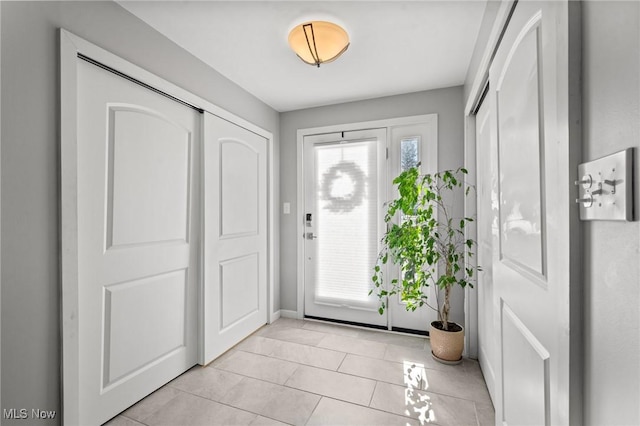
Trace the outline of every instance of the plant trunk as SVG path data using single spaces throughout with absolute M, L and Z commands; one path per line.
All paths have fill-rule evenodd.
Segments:
M 448 320 L 450 308 L 450 297 L 451 287 L 447 286 L 446 288 L 445 286 L 445 294 L 442 312 L 442 320 L 443 330 L 447 331 L 448 329 Z

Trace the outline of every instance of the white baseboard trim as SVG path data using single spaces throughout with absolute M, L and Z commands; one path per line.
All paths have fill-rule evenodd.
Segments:
M 272 312 L 269 317 L 269 324 L 270 324 L 277 320 L 281 317 L 281 312 L 279 309 L 278 311 Z
M 289 310 L 280 310 L 279 313 L 280 317 L 287 318 L 291 318 L 296 319 L 298 318 L 297 311 Z

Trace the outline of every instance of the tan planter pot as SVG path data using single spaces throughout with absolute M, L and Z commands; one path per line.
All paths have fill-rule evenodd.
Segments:
M 464 328 L 458 324 L 454 324 L 459 327 L 459 331 L 445 331 L 438 328 L 433 324 L 440 323 L 438 320 L 431 323 L 430 332 L 430 341 L 433 358 L 445 364 L 457 364 L 462 362 L 462 353 L 464 346 Z M 449 322 L 450 330 L 453 323 Z

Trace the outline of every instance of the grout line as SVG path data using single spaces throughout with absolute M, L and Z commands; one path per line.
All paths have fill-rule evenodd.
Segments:
M 334 349 L 322 347 L 315 345 L 311 345 L 287 340 L 279 339 L 271 337 L 259 336 L 255 336 L 263 338 L 261 339 L 271 340 L 275 342 L 279 342 L 281 343 L 293 345 L 313 348 L 318 349 L 322 351 L 334 352 L 339 353 L 343 353 L 345 352 Z M 324 337 L 318 342 L 319 344 L 324 338 Z M 251 352 L 253 353 L 262 354 L 257 352 Z M 239 350 L 247 351 L 243 349 L 239 349 Z M 269 356 L 273 356 L 270 353 Z
M 336 400 L 356 405 L 364 407 L 368 407 L 367 405 L 363 405 L 358 403 L 339 399 L 335 397 L 313 391 L 308 390 L 294 387 L 285 383 L 283 386 L 291 389 L 319 396 L 323 398 L 327 398 Z M 334 373 L 340 374 L 357 378 L 370 381 L 377 382 L 373 379 L 365 378 L 360 376 L 356 376 L 351 374 L 339 372 L 335 371 Z M 332 372 L 334 371 L 328 370 L 324 370 L 327 371 Z M 311 368 L 316 368 L 314 367 L 308 367 Z M 375 389 L 375 384 L 374 387 Z
M 285 387 L 289 387 L 286 385 L 300 368 L 301 366 L 301 364 L 298 364 L 291 374 L 289 376 L 281 386 Z M 291 389 L 293 389 L 292 387 Z M 298 390 L 300 390 L 299 388 Z
M 163 407 L 168 403 L 173 400 L 178 396 L 177 392 L 188 393 L 169 385 L 176 379 L 173 379 L 144 398 L 138 401 L 118 414 L 116 417 L 121 416 L 125 417 L 143 425 L 149 425 L 145 422 L 154 415 L 158 410 L 153 411 L 140 420 L 134 418 L 129 415 L 123 414 L 135 406 L 141 403 L 159 391 L 164 388 L 168 388 L 177 393 L 168 400 L 163 404 Z
M 419 422 L 419 420 L 410 416 L 396 413 L 394 412 L 388 411 L 381 409 L 363 405 L 355 403 L 349 401 L 341 400 L 337 398 L 324 396 L 323 398 L 331 399 L 336 401 L 345 403 L 365 408 L 381 413 L 398 417 L 405 419 L 410 419 Z M 439 423 L 435 423 L 436 426 Z
M 353 354 L 351 354 L 347 352 L 346 351 L 345 355 L 341 361 L 338 367 L 335 371 L 337 372 L 341 372 L 340 369 L 344 363 L 347 357 Z
M 330 367 L 320 366 L 310 364 L 278 356 L 272 353 L 264 354 L 266 353 L 255 352 L 244 348 L 234 349 L 234 352 L 243 352 L 249 354 L 260 356 L 272 359 L 278 361 L 282 361 L 299 365 L 303 365 L 317 368 L 330 371 L 338 371 L 335 369 Z M 337 368 L 342 364 L 347 353 L 328 348 L 312 347 L 314 348 L 343 355 Z M 306 346 L 297 343 L 282 341 L 275 339 L 270 339 L 278 342 L 289 343 L 300 346 Z M 215 368 L 218 366 L 211 366 L 208 368 Z M 226 371 L 230 370 L 226 370 L 218 368 L 219 370 Z M 232 371 L 232 373 L 241 374 L 234 372 Z
M 311 413 L 305 422 L 304 425 L 307 425 L 310 420 L 312 417 L 323 398 L 325 398 L 324 396 L 320 396 Z
M 477 403 L 474 402 L 474 413 L 476 418 L 476 422 L 477 426 L 480 426 L 480 422 L 479 418 L 478 411 Z
M 271 381 L 265 379 L 252 376 L 235 371 L 225 369 L 218 366 L 212 366 L 214 367 L 209 367 L 217 370 L 238 375 L 244 377 L 263 381 L 264 382 L 282 386 L 285 384 Z M 258 354 L 251 352 L 247 352 L 242 350 L 238 350 L 238 352 L 243 352 L 248 354 L 257 356 L 273 360 L 284 362 L 295 365 L 295 368 L 289 376 L 285 382 L 289 380 L 292 375 L 297 371 L 301 364 L 296 362 L 290 361 L 281 360 L 277 358 L 266 355 Z M 331 371 L 330 369 L 326 371 Z
M 121 413 L 116 416 L 106 422 L 108 423 L 120 416 L 132 421 L 133 422 L 137 424 L 144 425 L 146 426 L 148 424 L 126 415 L 122 413 Z M 151 416 L 146 416 L 148 417 L 152 416 L 150 415 Z
M 444 393 L 441 391 L 437 391 L 426 389 L 414 389 L 419 391 L 424 392 L 435 394 L 440 396 L 444 396 L 448 398 L 458 399 L 459 400 L 471 402 L 475 404 L 478 403 L 486 403 L 486 401 L 479 401 L 475 399 L 471 399 L 455 395 L 453 395 L 449 393 Z M 491 402 L 490 398 L 488 398 L 488 401 Z
M 230 403 L 223 402 L 207 398 L 201 395 L 195 394 L 188 392 L 184 392 L 186 393 L 207 401 L 213 402 L 230 408 L 259 416 L 271 419 L 282 423 L 286 423 L 286 422 L 267 416 L 263 414 L 259 413 L 243 408 L 238 407 L 230 404 Z M 235 386 L 231 388 L 233 389 L 235 387 Z M 254 418 L 252 421 L 256 419 Z
M 320 331 L 307 328 L 303 326 L 299 327 L 278 326 L 274 327 L 267 325 L 259 330 L 264 330 L 269 327 L 272 329 L 304 330 L 306 332 L 310 332 L 320 334 L 324 334 L 323 338 L 316 344 L 309 344 L 292 341 L 270 336 L 266 336 L 253 333 L 257 336 L 270 339 L 297 344 L 342 352 L 342 351 L 335 349 L 319 346 L 326 337 L 333 336 L 380 344 L 385 346 L 385 352 L 388 345 L 410 350 L 424 350 L 429 339 L 421 336 L 417 336 L 384 330 L 361 328 L 369 334 L 374 333 L 391 335 L 404 336 L 415 339 L 424 339 L 424 343 L 422 348 L 381 341 L 382 340 L 369 339 L 361 335 L 351 336 L 325 331 Z M 308 323 L 312 322 L 339 327 L 360 329 L 359 327 L 350 325 L 329 323 L 318 320 L 304 320 Z M 355 353 L 353 354 L 376 359 L 383 359 Z
M 339 371 L 328 370 L 316 367 L 304 365 L 304 367 L 325 371 L 331 373 L 335 373 L 346 376 L 352 377 L 358 379 L 374 382 L 375 383 L 380 382 L 401 387 L 408 387 L 394 382 L 391 382 L 379 379 L 362 376 L 355 374 L 347 372 Z M 330 396 L 322 394 L 318 394 L 311 391 L 298 388 L 285 384 L 284 386 L 288 387 L 292 389 L 302 390 L 309 393 L 313 393 L 318 395 L 330 397 Z M 357 405 L 361 405 L 356 403 L 350 402 Z M 337 399 L 336 397 L 332 399 Z M 349 402 L 348 400 L 344 402 Z M 365 407 L 368 405 L 363 405 Z
M 271 329 L 281 329 L 298 330 L 302 330 L 307 333 L 312 332 L 310 333 L 320 334 L 324 335 L 317 341 L 319 342 L 314 344 L 308 343 L 302 343 L 285 339 L 280 338 L 268 335 L 261 334 L 255 335 L 263 338 L 268 338 L 274 340 L 297 344 L 307 346 L 314 347 L 318 347 L 317 345 L 325 338 L 331 334 L 318 331 L 308 329 L 300 327 L 296 328 L 285 327 L 283 326 L 278 327 L 274 327 Z
M 344 352 L 343 353 L 344 357 L 343 355 L 342 359 L 336 369 L 332 371 L 338 372 L 342 366 L 346 358 L 349 354 L 350 353 Z
M 377 380 L 374 387 L 374 388 L 369 401 L 368 407 L 372 408 L 371 405 L 373 398 L 373 397 L 375 393 L 379 382 Z
M 388 351 L 389 353 L 389 345 L 386 345 L 385 350 L 383 354 L 383 358 L 381 359 L 386 360 L 388 359 L 386 359 L 387 355 Z
M 281 423 L 289 424 L 282 420 L 277 419 L 261 413 L 253 411 L 230 404 L 232 403 L 225 402 L 218 400 L 209 398 L 199 394 L 188 391 L 181 390 L 176 388 L 175 390 L 202 399 L 222 405 L 238 410 L 257 415 L 263 417 L 268 418 Z M 247 376 L 240 375 L 243 379 L 235 385 L 231 387 L 228 391 L 229 392 L 238 386 L 246 378 L 260 381 L 274 386 L 278 386 L 285 387 L 283 384 L 279 384 Z M 304 391 L 299 389 L 289 388 L 305 393 L 310 394 L 314 393 Z M 151 415 L 147 417 L 151 417 Z M 138 420 L 132 419 L 136 421 Z

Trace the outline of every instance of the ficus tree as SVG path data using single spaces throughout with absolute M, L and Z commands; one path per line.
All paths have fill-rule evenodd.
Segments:
M 420 175 L 419 165 L 402 172 L 393 182 L 397 187 L 398 196 L 387 204 L 387 211 L 384 218 L 387 228 L 382 240 L 382 247 L 372 278 L 374 286 L 370 293 L 375 291 L 380 301 L 379 311 L 381 315 L 387 307 L 387 298 L 398 293 L 408 309 L 413 311 L 425 304 L 438 312 L 438 318 L 444 331 L 454 324 L 449 322 L 451 290 L 455 285 L 473 287 L 474 273 L 481 268 L 469 264 L 476 241 L 465 237 L 465 226 L 474 220 L 469 217 L 456 218 L 452 216 L 454 193 L 465 186 L 463 176 L 468 173 L 466 169 L 448 170 L 432 174 Z M 399 273 L 389 281 L 384 278 L 384 266 L 389 262 L 399 267 Z M 428 298 L 430 285 L 437 286 L 435 306 Z M 468 196 L 472 187 L 466 185 L 463 195 Z

